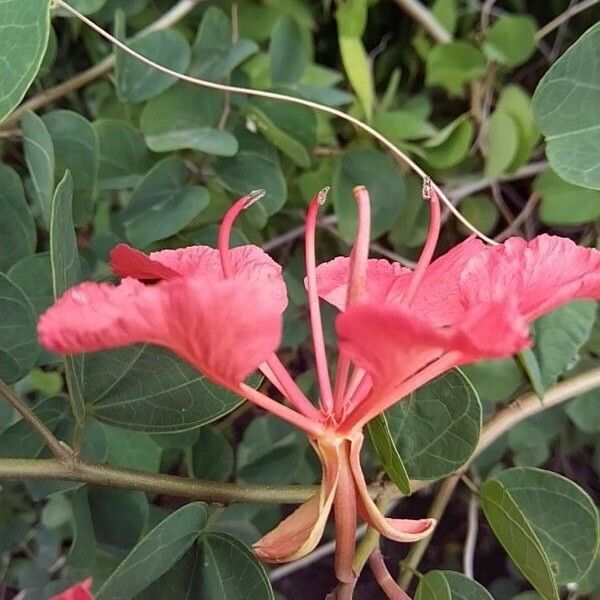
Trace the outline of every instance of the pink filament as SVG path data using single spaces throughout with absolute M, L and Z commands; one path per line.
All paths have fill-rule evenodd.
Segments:
M 315 357 L 317 375 L 323 409 L 328 414 L 332 413 L 334 406 L 332 390 L 328 370 L 319 301 L 316 270 L 315 243 L 316 220 L 319 207 L 325 202 L 329 188 L 324 188 L 312 198 L 307 212 L 305 230 L 305 258 L 307 286 L 311 328 Z
M 410 281 L 409 287 L 403 300 L 404 304 L 409 307 L 414 299 L 425 274 L 427 268 L 431 262 L 439 237 L 441 223 L 440 220 L 440 205 L 437 193 L 428 180 L 424 181 L 423 193 L 424 199 L 429 199 L 430 213 L 430 223 L 426 241 Z
M 265 360 L 268 369 L 260 369 L 264 376 L 272 382 L 275 387 L 285 395 L 298 411 L 310 419 L 321 421 L 321 415 L 293 380 L 275 353 L 274 353 Z M 249 207 L 265 195 L 265 190 L 254 190 L 247 195 L 237 200 L 227 212 L 222 221 L 218 234 L 218 247 L 224 278 L 232 278 L 233 272 L 229 252 L 229 246 L 232 227 L 235 220 L 241 211 Z M 277 406 L 282 406 L 274 401 L 270 401 Z
M 462 356 L 460 352 L 454 351 L 441 356 L 394 388 L 383 393 L 379 397 L 375 396 L 372 401 L 360 402 L 356 406 L 344 420 L 342 433 L 351 433 L 360 429 L 373 417 L 381 413 L 416 389 L 424 385 L 438 376 L 459 364 Z

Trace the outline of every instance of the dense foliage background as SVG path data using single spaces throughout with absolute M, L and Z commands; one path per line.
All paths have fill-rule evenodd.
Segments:
M 109 280 L 108 251 L 121 240 L 145 250 L 215 243 L 218 222 L 235 197 L 262 187 L 268 196 L 245 213 L 235 231 L 235 243 L 262 244 L 284 267 L 290 296 L 281 355 L 307 391 L 314 388 L 304 289 L 301 229 L 307 200 L 320 186 L 332 185 L 332 201 L 320 221 L 319 259 L 347 253 L 355 225 L 352 186 L 366 184 L 373 200 L 372 253 L 412 265 L 424 242 L 428 218 L 418 179 L 366 135 L 341 120 L 300 106 L 206 90 L 180 82 L 135 62 L 62 10 L 54 11 L 47 47 L 35 10 L 45 2 L 26 0 L 16 10 L 33 11 L 23 39 L 7 39 L 0 21 L 2 64 L 0 107 L 6 113 L 19 101 L 19 82 L 39 57 L 42 66 L 21 107 L 0 124 L 0 376 L 18 392 L 56 435 L 68 441 L 83 426 L 82 455 L 90 460 L 151 472 L 254 484 L 314 484 L 319 472 L 306 437 L 210 384 L 172 355 L 152 347 L 137 347 L 70 360 L 69 401 L 63 361 L 38 347 L 34 323 L 56 294 L 80 279 Z M 569 0 L 523 1 L 436 0 L 414 18 L 404 0 L 241 0 L 237 2 L 133 0 L 72 0 L 71 4 L 144 55 L 175 70 L 216 81 L 296 95 L 347 111 L 381 131 L 425 168 L 467 219 L 495 240 L 553 232 L 600 248 L 600 183 L 595 126 L 600 127 L 598 94 L 590 100 L 576 85 L 600 86 L 600 41 L 587 35 L 567 63 L 557 63 L 531 101 L 539 81 L 563 52 L 600 18 L 600 7 L 592 6 L 546 30 L 539 28 L 578 4 Z M 173 513 L 184 501 L 173 496 L 45 480 L 3 481 L 0 490 L 0 598 L 42 599 L 91 573 L 99 584 L 118 568 L 100 598 L 186 598 L 186 582 L 201 579 L 204 599 L 271 598 L 266 574 L 245 547 L 278 522 L 288 508 L 273 504 L 192 505 Z M 442 479 L 463 465 L 477 444 L 480 423 L 522 393 L 551 388 L 558 380 L 600 366 L 600 323 L 595 302 L 575 302 L 540 319 L 534 326 L 536 346 L 526 359 L 485 362 L 464 369 L 477 394 L 457 374 L 433 383 L 388 414 L 391 435 L 412 479 Z M 600 489 L 600 392 L 596 389 L 517 424 L 479 457 L 468 473 L 475 484 L 506 467 L 542 467 L 572 479 L 597 500 Z M 546 560 L 560 585 L 572 582 L 569 597 L 600 597 L 600 562 L 584 576 L 595 550 L 597 521 L 581 492 L 535 471 L 511 470 L 498 475 L 500 483 L 518 495 L 522 475 L 530 487 L 517 500 L 543 540 L 543 548 L 525 546 L 530 560 Z M 477 524 L 477 497 L 460 483 L 418 569 L 462 569 L 465 535 L 475 542 L 474 575 L 497 600 L 536 596 L 506 552 L 482 516 Z M 165 574 L 150 576 L 145 590 L 127 590 L 128 583 L 143 576 L 132 560 L 122 562 L 138 541 L 171 513 L 188 529 L 203 530 L 198 545 Z M 273 571 L 274 586 L 285 599 L 320 598 L 333 587 L 331 554 L 290 572 Z M 44 458 L 48 450 L 7 405 L 0 402 L 0 458 Z M 481 597 L 485 592 L 455 575 L 435 575 L 419 595 Z M 402 501 L 402 515 L 423 516 L 435 491 L 429 488 Z M 439 251 L 451 248 L 469 232 L 447 214 Z M 382 547 L 394 574 L 408 547 L 385 543 Z M 366 574 L 356 590 L 358 599 L 380 597 L 378 589 Z M 366 458 L 371 479 L 377 478 L 381 464 L 371 447 Z M 544 513 L 541 490 L 553 488 L 552 513 Z M 332 312 L 324 308 L 332 343 Z M 162 557 L 178 555 L 176 541 Z

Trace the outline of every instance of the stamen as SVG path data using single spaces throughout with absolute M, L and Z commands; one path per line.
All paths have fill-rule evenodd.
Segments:
M 242 382 L 239 385 L 240 394 L 259 407 L 281 418 L 302 430 L 313 437 L 318 437 L 324 433 L 324 428 L 319 422 L 314 422 L 305 416 L 272 399 L 261 392 Z
M 324 411 L 329 414 L 333 413 L 334 405 L 331 384 L 328 371 L 327 360 L 322 324 L 317 283 L 316 268 L 315 243 L 316 220 L 319 207 L 325 203 L 329 187 L 321 189 L 312 199 L 307 212 L 305 230 L 305 262 L 307 278 L 307 288 L 311 328 L 319 388 Z
M 356 186 L 353 191 L 357 205 L 358 213 L 358 223 L 357 234 L 351 257 L 351 264 L 347 300 L 347 308 L 359 301 L 364 293 L 366 282 L 370 235 L 370 223 L 371 219 L 370 210 L 370 199 L 367 189 L 363 186 Z
M 293 380 L 275 353 L 274 353 L 265 360 L 268 368 L 264 370 L 259 368 L 263 374 L 277 389 L 281 391 L 292 404 L 305 416 L 318 422 L 322 416 Z M 242 210 L 246 209 L 265 196 L 265 190 L 259 189 L 253 191 L 239 199 L 232 205 L 225 215 L 219 229 L 218 238 L 218 247 L 224 278 L 230 278 L 234 275 L 229 254 L 230 250 L 229 244 L 232 227 L 235 220 Z
M 350 258 L 350 264 L 346 308 L 359 302 L 365 291 L 367 274 L 371 219 L 370 210 L 370 199 L 367 189 L 363 186 L 356 186 L 353 191 L 358 211 L 358 219 L 357 234 Z M 335 415 L 339 420 L 344 410 L 344 401 L 350 362 L 348 358 L 341 353 L 338 362 L 334 392 L 334 401 Z
M 249 194 L 238 199 L 230 208 L 224 216 L 218 232 L 218 247 L 223 273 L 226 278 L 231 277 L 233 273 L 229 255 L 231 231 L 235 220 L 242 211 L 250 207 L 256 202 L 264 197 L 266 193 L 264 189 L 252 190 Z
M 402 302 L 409 308 L 412 303 L 424 276 L 427 268 L 431 262 L 439 236 L 441 224 L 440 219 L 440 204 L 436 190 L 432 187 L 430 179 L 426 178 L 423 183 L 423 189 L 422 193 L 423 199 L 429 200 L 430 214 L 430 223 L 426 241 L 418 261 L 411 278 L 408 289 Z
M 383 412 L 416 389 L 424 385 L 436 377 L 458 365 L 462 356 L 459 351 L 451 351 L 439 357 L 403 382 L 380 397 L 374 398 L 374 402 L 359 402 L 343 421 L 343 431 L 339 430 L 339 434 L 349 434 L 360 429 L 370 420 L 377 415 Z

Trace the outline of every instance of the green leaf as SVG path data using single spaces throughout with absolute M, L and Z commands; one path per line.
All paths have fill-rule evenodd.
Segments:
M 452 600 L 452 593 L 448 582 L 442 571 L 431 571 L 419 580 L 419 583 L 415 593 L 415 600 Z
M 287 191 L 287 184 L 282 172 L 278 156 L 271 146 L 258 136 L 237 130 L 236 135 L 240 143 L 240 150 L 234 158 L 221 158 L 214 164 L 217 177 L 225 188 L 241 196 L 254 189 L 265 189 L 266 197 L 245 212 L 250 214 L 260 211 L 268 216 L 273 215 L 281 209 L 286 201 Z
M 496 177 L 507 171 L 514 161 L 519 145 L 519 134 L 516 123 L 511 117 L 503 112 L 495 111 L 491 116 L 488 122 L 487 143 L 487 152 L 485 168 L 485 174 L 489 177 Z
M 213 600 L 274 600 L 273 590 L 262 565 L 245 545 L 229 535 L 218 532 L 205 532 L 201 537 L 199 542 L 202 550 L 202 560 L 198 561 L 200 585 L 195 597 Z
M 23 133 L 23 149 L 27 166 L 31 179 L 35 199 L 40 208 L 45 224 L 49 227 L 51 206 L 55 183 L 55 155 L 52 140 L 43 120 L 33 112 L 27 111 L 20 120 Z
M 50 224 L 50 253 L 54 298 L 58 299 L 66 290 L 80 281 L 81 277 L 80 261 L 78 253 L 73 222 L 72 200 L 73 188 L 73 181 L 68 170 L 57 186 L 52 202 Z M 83 425 L 85 418 L 85 406 L 82 394 L 82 376 L 83 356 L 65 356 L 66 377 L 70 395 L 70 399 L 74 417 L 79 424 Z
M 384 469 L 392 481 L 404 495 L 408 495 L 411 493 L 410 482 L 406 469 L 398 452 L 392 437 L 390 431 L 385 414 L 380 414 L 369 422 L 367 427 L 370 438 L 374 446 L 380 461 Z
M 149 436 L 141 433 L 128 431 L 123 429 L 102 425 L 102 429 L 107 441 L 107 462 L 112 465 L 148 472 L 159 472 L 162 451 L 159 445 Z
M 113 119 L 102 119 L 95 122 L 94 126 L 99 142 L 99 156 L 98 187 L 102 190 L 116 190 L 134 187 L 138 183 L 150 166 L 151 160 L 145 144 L 144 137 L 140 132 L 125 121 Z
M 234 465 L 234 455 L 233 450 L 225 435 L 215 428 L 205 427 L 200 430 L 200 435 L 198 440 L 192 448 L 192 464 L 194 476 L 199 479 L 203 479 L 215 481 L 227 481 L 232 473 Z
M 54 297 L 50 256 L 48 252 L 42 252 L 22 259 L 15 264 L 8 273 L 9 277 L 21 288 L 31 303 L 35 313 L 38 316 L 48 308 L 54 301 Z
M 189 71 L 194 76 L 214 81 L 219 81 L 230 75 L 232 71 L 249 57 L 259 51 L 256 43 L 247 39 L 242 39 L 232 42 L 233 35 L 231 22 L 228 16 L 216 6 L 210 6 L 205 12 L 199 27 L 192 49 L 192 63 Z
M 496 105 L 496 111 L 504 113 L 511 117 L 516 124 L 519 137 L 519 141 L 517 151 L 513 160 L 508 170 L 512 172 L 527 162 L 531 155 L 539 138 L 539 131 L 535 124 L 531 104 L 531 99 L 523 89 L 516 85 L 508 85 L 502 89 Z
M 532 526 L 528 521 L 510 492 L 501 482 L 493 478 L 485 481 L 480 489 L 480 501 L 485 517 L 497 538 L 518 568 L 539 593 L 547 600 L 559 600 L 557 587 L 549 560 Z
M 405 198 L 405 185 L 404 180 L 394 161 L 388 155 L 376 150 L 353 149 L 345 152 L 338 163 L 333 177 L 332 196 L 335 212 L 338 218 L 340 230 L 345 239 L 353 240 L 357 221 L 356 207 L 352 191 L 355 186 L 364 185 L 368 189 L 371 200 L 371 238 L 376 239 L 391 228 L 402 209 Z
M 523 381 L 522 374 L 514 359 L 510 358 L 483 361 L 462 367 L 463 371 L 477 390 L 480 397 L 483 401 L 492 402 L 497 402 L 505 400 L 518 389 Z
M 178 232 L 189 223 L 208 205 L 209 197 L 206 188 L 199 186 L 186 186 L 188 170 L 184 161 L 178 157 L 172 156 L 161 161 L 153 167 L 135 189 L 126 207 L 120 212 L 119 219 L 123 223 L 129 241 L 135 246 L 146 247 L 154 241 L 164 239 Z
M 278 85 L 293 84 L 298 82 L 301 78 L 307 65 L 309 58 L 305 42 L 305 38 L 299 24 L 292 15 L 286 14 L 279 19 L 272 30 L 269 48 L 271 79 L 272 83 Z
M 557 381 L 558 377 L 575 364 L 580 350 L 590 334 L 596 317 L 596 302 L 585 300 L 579 300 L 570 303 L 542 316 L 533 324 L 532 331 L 535 344 L 533 348 L 533 352 L 537 358 L 540 368 L 542 386 L 547 389 Z
M 27 374 L 34 365 L 40 352 L 40 348 L 37 342 L 36 319 L 31 303 L 22 290 L 6 274 L 0 273 L 0 330 L 2 334 L 0 338 L 0 378 L 9 383 L 16 382 Z
M 445 44 L 439 44 L 432 49 L 427 58 L 426 73 L 426 84 L 430 86 L 442 85 L 453 97 L 462 95 L 464 85 L 472 81 L 485 73 L 486 65 L 484 56 L 474 45 L 464 41 L 458 41 Z
M 422 152 L 424 157 L 434 168 L 441 169 L 449 168 L 459 164 L 462 160 L 466 158 L 471 146 L 474 134 L 474 127 L 467 115 L 462 115 L 445 127 L 422 145 Z
M 537 25 L 534 19 L 525 15 L 508 15 L 500 17 L 488 31 L 483 47 L 484 51 L 488 58 L 501 64 L 512 68 L 524 63 L 534 52 L 536 45 L 535 35 L 537 31 Z
M 82 486 L 75 491 L 72 499 L 73 521 L 73 540 L 68 554 L 67 561 L 68 566 L 75 569 L 79 568 L 87 572 L 89 572 L 94 563 L 96 556 L 97 545 L 88 498 L 88 490 L 87 486 Z
M 600 534 L 597 510 L 591 498 L 574 483 L 564 477 L 554 473 L 533 468 L 519 467 L 499 472 L 491 481 L 503 488 L 504 493 L 509 495 L 515 503 L 522 516 L 533 530 L 549 562 L 554 579 L 559 584 L 565 584 L 579 580 L 590 569 L 597 548 Z
M 104 583 L 95 596 L 100 600 L 128 600 L 133 598 L 170 569 L 187 552 L 208 522 L 208 509 L 204 503 L 196 502 L 184 506 L 171 514 L 162 521 L 143 538 L 139 542 Z
M 21 419 L 2 432 L 0 436 L 0 455 L 6 458 L 37 458 L 45 448 L 44 442 L 25 420 Z M 54 432 L 60 423 L 65 421 L 67 417 L 67 403 L 65 398 L 61 396 L 54 396 L 41 400 L 31 407 L 36 416 L 43 422 L 50 431 Z M 0 273 L 0 283 L 3 277 Z
M 600 189 L 600 161 L 597 142 L 600 125 L 600 80 L 599 59 L 597 50 L 600 43 L 600 24 L 595 24 L 553 64 L 540 81 L 533 97 L 533 109 L 535 120 L 546 137 L 547 146 L 546 150 L 551 167 L 559 176 L 574 184 L 593 189 Z
M 374 127 L 380 132 L 392 140 L 398 142 L 423 139 L 431 136 L 435 134 L 436 130 L 427 120 L 412 112 L 400 110 L 377 114 L 374 118 Z
M 260 417 L 253 420 L 244 433 L 244 437 L 238 448 L 236 471 L 238 479 L 246 482 L 279 485 L 293 482 L 305 456 L 307 447 L 306 438 L 286 423 L 277 420 L 271 417 Z
M 543 384 L 541 370 L 536 356 L 532 350 L 527 348 L 518 353 L 517 357 L 526 374 L 533 389 L 540 399 L 543 399 L 545 389 Z
M 569 417 L 581 431 L 592 433 L 596 433 L 600 432 L 600 404 L 597 390 L 593 390 L 576 398 L 569 403 L 565 410 Z
M 89 505 L 96 538 L 100 545 L 104 544 L 118 548 L 128 550 L 137 543 L 148 522 L 149 510 L 148 501 L 145 492 L 133 491 L 111 488 L 91 487 L 88 492 Z
M 479 194 L 466 197 L 460 203 L 460 212 L 465 218 L 481 231 L 488 234 L 491 233 L 497 224 L 499 219 L 498 209 L 492 199 L 487 194 Z M 459 222 L 458 227 L 467 234 L 471 233 Z
M 452 600 L 493 600 L 491 594 L 479 583 L 460 573 L 452 571 L 444 570 L 437 573 L 442 573 L 450 589 Z M 425 577 L 429 576 L 430 571 Z
M 340 51 L 345 71 L 350 83 L 361 103 L 368 122 L 371 120 L 372 113 L 375 100 L 375 93 L 370 61 L 363 44 L 359 38 L 341 36 L 339 40 Z
M 475 389 L 461 371 L 455 369 L 429 383 L 411 394 L 386 412 L 391 433 L 399 453 L 403 458 L 409 476 L 413 479 L 436 479 L 452 473 L 465 463 L 473 453 L 479 439 L 481 424 L 481 408 Z
M 148 102 L 141 115 L 141 125 L 148 147 L 155 152 L 163 152 L 182 149 L 191 149 L 219 156 L 231 156 L 237 153 L 238 147 L 237 140 L 231 133 L 217 129 L 223 108 L 223 94 L 184 84 L 178 84 Z
M 317 124 L 317 119 L 314 111 L 305 107 L 267 99 L 255 99 L 249 109 L 249 113 L 262 134 L 272 143 L 286 154 L 297 164 L 302 167 L 309 167 L 311 160 L 309 153 L 316 144 Z
M 13 169 L 0 163 L 0 212 L 2 216 L 0 220 L 0 270 L 5 271 L 20 259 L 33 254 L 35 250 L 37 239 L 35 224 L 28 207 L 20 177 Z
M 48 41 L 50 26 L 50 3 L 46 0 L 4 0 L 0 4 L 0 54 L 3 58 L 4 63 L 0 73 L 0 123 L 4 120 L 23 98 L 39 69 L 43 59 Z
M 80 115 L 74 112 L 65 110 L 57 110 L 44 115 L 43 120 L 50 135 L 54 147 L 56 163 L 55 171 L 58 181 L 62 178 L 65 170 L 70 170 L 73 180 L 73 218 L 76 225 L 86 224 L 91 220 L 94 208 L 96 192 L 99 157 L 99 147 L 98 138 L 94 129 L 90 122 Z
M 135 103 L 142 102 L 151 98 L 166 90 L 176 82 L 175 78 L 160 72 L 121 51 L 116 52 L 116 80 L 117 94 L 121 102 L 128 103 Z M 184 73 L 190 64 L 191 56 L 191 50 L 184 36 L 177 31 L 169 29 L 161 29 L 133 39 L 127 44 L 132 50 L 161 65 L 179 73 Z
M 534 189 L 541 199 L 539 215 L 543 222 L 550 225 L 560 225 L 575 226 L 597 221 L 600 217 L 600 191 L 592 190 L 568 183 L 550 169 L 537 177 L 534 182 Z
M 367 21 L 367 0 L 344 0 L 340 2 L 336 14 L 336 18 L 339 34 L 345 37 L 353 37 L 358 38 L 362 37 L 366 27 Z
M 428 572 L 419 580 L 419 584 L 416 591 L 415 600 L 493 600 L 492 596 L 482 585 L 458 572 L 443 570 L 433 570 Z
M 165 433 L 187 431 L 204 425 L 232 411 L 242 402 L 241 398 L 211 383 L 193 368 L 168 351 L 154 346 L 140 345 L 118 350 L 86 354 L 84 364 L 85 398 L 90 405 L 88 411 L 103 422 L 120 427 L 152 433 Z

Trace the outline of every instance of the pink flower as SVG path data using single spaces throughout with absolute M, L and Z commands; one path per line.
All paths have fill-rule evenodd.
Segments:
M 600 252 L 579 247 L 565 239 L 543 235 L 529 243 L 516 238 L 491 249 L 471 237 L 432 263 L 440 226 L 440 208 L 436 193 L 426 184 L 423 197 L 429 199 L 431 222 L 427 240 L 414 272 L 385 260 L 369 260 L 370 204 L 366 188 L 355 188 L 359 219 L 356 241 L 349 258 L 340 257 L 316 267 L 315 236 L 317 214 L 328 190 L 322 190 L 311 200 L 306 219 L 305 255 L 311 328 L 320 396 L 317 408 L 310 402 L 276 356 L 287 297 L 280 267 L 256 245 L 229 249 L 230 228 L 238 214 L 263 194 L 257 191 L 237 201 L 226 214 L 219 233 L 218 250 L 202 246 L 144 254 L 125 245 L 116 246 L 110 257 L 114 272 L 123 279 L 119 285 L 84 283 L 69 291 L 41 317 L 38 327 L 41 343 L 50 350 L 66 353 L 91 351 L 145 342 L 168 347 L 211 379 L 305 431 L 322 463 L 323 475 L 319 492 L 253 546 L 258 556 L 273 563 L 294 560 L 311 551 L 319 542 L 332 507 L 336 523 L 336 573 L 340 581 L 351 581 L 357 515 L 390 539 L 411 543 L 432 533 L 435 520 L 385 519 L 371 499 L 358 459 L 363 441 L 362 428 L 368 421 L 419 387 L 453 367 L 483 359 L 513 355 L 531 344 L 527 325 L 539 315 L 575 298 L 600 298 Z M 330 378 L 319 305 L 320 296 L 342 311 L 336 321 L 339 354 L 334 382 Z M 286 399 L 286 405 L 245 384 L 245 379 L 258 368 Z
M 95 600 L 91 593 L 92 579 L 89 578 L 69 588 L 61 593 L 50 598 L 50 600 Z

